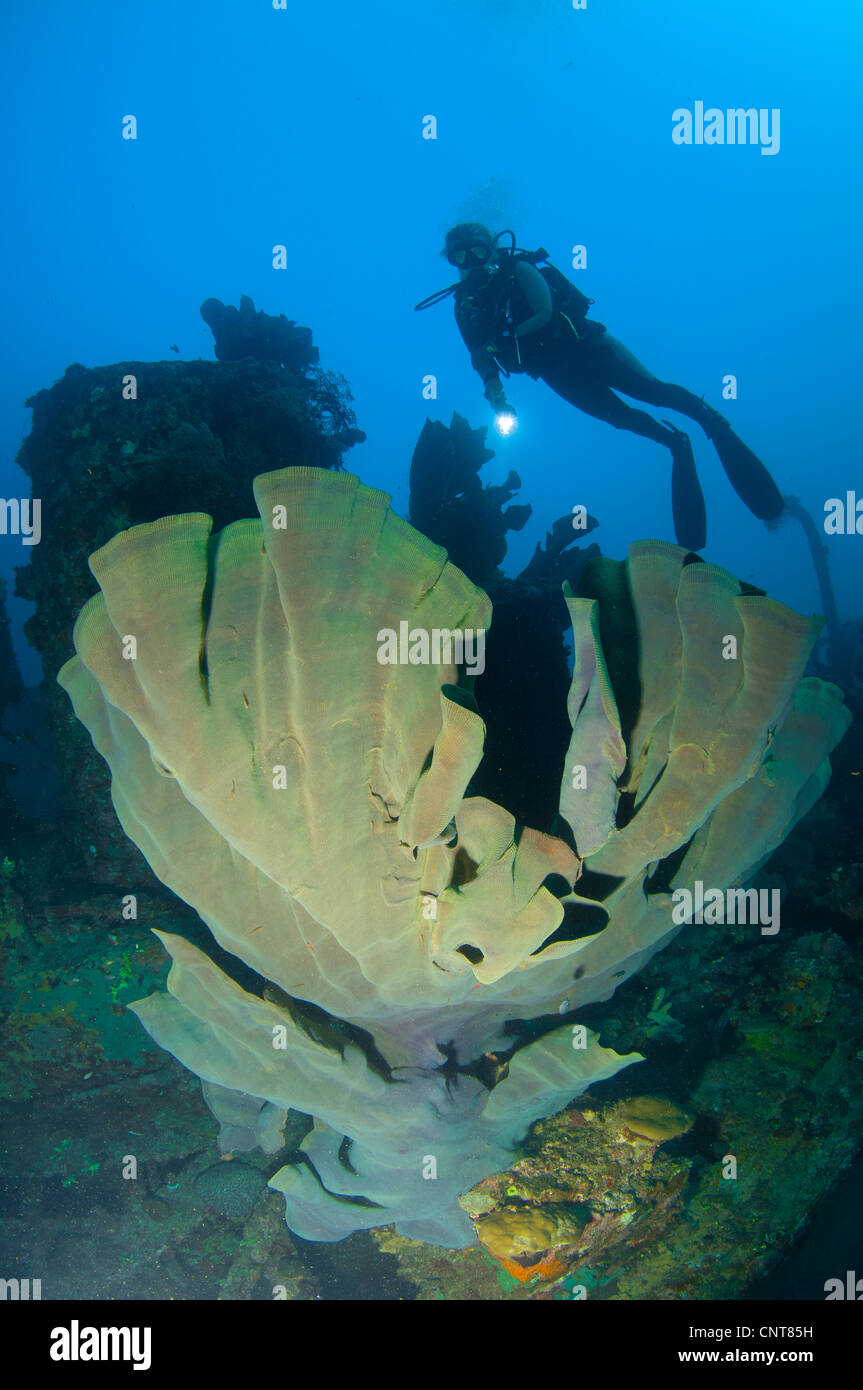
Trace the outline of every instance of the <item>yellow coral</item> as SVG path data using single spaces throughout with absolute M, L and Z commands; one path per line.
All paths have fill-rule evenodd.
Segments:
M 533 1207 L 505 1208 L 478 1219 L 475 1224 L 480 1240 L 499 1261 L 510 1260 L 514 1257 L 544 1252 L 554 1247 L 573 1243 L 579 1236 L 583 1225 L 567 1214 L 553 1209 Z
M 636 1136 L 656 1142 L 663 1142 L 686 1132 L 692 1127 L 693 1117 L 663 1097 L 637 1096 L 620 1102 L 614 1111 L 614 1117 Z

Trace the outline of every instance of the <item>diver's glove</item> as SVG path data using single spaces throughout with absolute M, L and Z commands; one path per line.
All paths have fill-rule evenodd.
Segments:
M 506 401 L 503 389 L 499 379 L 495 377 L 487 380 L 485 384 L 484 394 L 486 399 L 495 411 L 498 411 L 506 408 Z
M 497 433 L 504 437 L 513 434 L 517 427 L 517 419 L 515 410 L 507 403 L 505 395 L 499 379 L 493 378 L 486 381 L 484 394 L 495 412 L 494 426 Z

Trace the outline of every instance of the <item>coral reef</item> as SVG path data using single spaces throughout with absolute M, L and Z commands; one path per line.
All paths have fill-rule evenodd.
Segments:
M 506 554 L 506 532 L 522 530 L 533 510 L 528 504 L 508 505 L 521 483 L 512 470 L 503 485 L 482 485 L 478 470 L 495 455 L 485 444 L 487 428 L 472 429 L 465 418 L 454 412 L 449 428 L 438 421 L 426 420 L 414 450 L 410 473 L 410 520 L 424 535 L 446 549 L 452 562 L 477 584 L 486 585 Z
M 457 1247 L 475 1238 L 456 1196 L 508 1162 L 527 1126 L 633 1061 L 560 1016 L 605 999 L 677 933 L 670 893 L 695 884 L 745 882 L 820 795 L 830 774 L 827 755 L 848 724 L 837 688 L 802 675 L 818 626 L 664 542 L 634 544 L 625 563 L 595 562 L 567 594 L 576 662 L 568 699 L 572 732 L 560 794 L 561 835 L 525 828 L 469 785 L 482 757 L 484 725 L 451 653 L 435 664 L 382 665 L 375 645 L 382 631 L 421 621 L 424 629 L 485 631 L 490 602 L 432 545 L 389 511 L 387 498 L 348 475 L 301 467 L 259 477 L 254 485 L 261 521 L 236 522 L 211 539 L 207 515 L 175 516 L 121 533 L 90 559 L 102 592 L 87 603 L 74 629 L 77 653 L 58 677 L 110 768 L 117 815 L 160 879 L 197 908 L 221 948 L 257 973 L 257 983 L 176 934 L 161 935 L 174 960 L 167 989 L 135 1006 L 152 1037 L 208 1082 L 208 1101 L 223 1123 L 274 1146 L 291 1107 L 317 1117 L 301 1148 L 310 1162 L 279 1168 L 269 1184 L 286 1195 L 290 1228 L 312 1240 L 331 1240 L 394 1220 L 402 1235 Z M 296 999 L 332 1015 L 330 1030 L 312 1025 Z M 478 1059 L 506 1053 L 491 1078 L 479 1079 Z
M 311 329 L 299 326 L 283 314 L 276 317 L 257 310 L 250 296 L 241 295 L 239 308 L 227 306 L 215 298 L 208 298 L 200 307 L 201 317 L 213 333 L 215 355 L 219 361 L 239 361 L 250 357 L 258 361 L 271 361 L 301 372 L 319 361 L 318 349 L 313 346 Z
M 513 470 L 502 485 L 482 484 L 478 471 L 496 455 L 486 446 L 487 427 L 472 428 L 466 419 L 454 411 L 450 426 L 426 419 L 411 460 L 409 518 L 412 524 L 432 541 L 446 549 L 449 557 L 474 583 L 487 589 L 496 598 L 496 590 L 503 585 L 503 577 L 498 568 L 507 554 L 506 532 L 522 530 L 533 510 L 530 504 L 509 504 L 522 483 Z M 587 560 L 599 552 L 597 547 L 572 548 L 573 542 L 589 534 L 599 525 L 595 517 L 585 517 L 583 529 L 576 530 L 571 516 L 559 518 L 516 581 L 547 592 L 567 581 L 573 585 Z
M 558 811 L 558 791 L 571 730 L 565 709 L 571 671 L 565 641 L 571 624 L 562 593 L 563 582 L 575 585 L 586 564 L 600 554 L 598 545 L 578 546 L 573 543 L 597 527 L 596 518 L 586 517 L 584 529 L 575 530 L 571 515 L 557 519 L 525 569 L 514 578 L 505 577 L 498 567 L 506 556 L 506 531 L 521 529 L 531 511 L 530 505 L 509 505 L 521 481 L 512 471 L 502 486 L 483 486 L 478 471 L 495 456 L 486 444 L 487 428 L 471 428 L 465 419 L 454 412 L 450 426 L 427 419 L 412 457 L 410 476 L 410 522 L 428 538 L 445 549 L 452 563 L 489 594 L 494 606 L 494 622 L 487 639 L 485 671 L 479 676 L 475 692 L 486 722 L 485 756 L 473 779 L 474 791 L 508 807 L 519 823 L 552 830 Z
M 20 673 L 12 644 L 6 608 L 6 581 L 0 578 L 0 824 L 11 824 L 14 817 L 14 807 L 12 797 L 6 785 L 7 778 L 13 771 L 14 744 L 4 726 L 4 717 L 6 709 L 20 700 L 23 688 Z
M 685 1132 L 692 1126 L 692 1117 L 664 1097 L 634 1096 L 619 1104 L 616 1110 L 616 1117 L 632 1135 L 660 1143 Z
M 12 644 L 6 607 L 6 581 L 0 578 L 0 720 L 6 707 L 20 699 L 23 687 L 17 661 Z
M 559 1277 L 566 1273 L 566 1263 L 553 1254 L 558 1247 L 569 1246 L 577 1242 L 587 1224 L 587 1216 L 577 1217 L 572 1210 L 550 1204 L 544 1206 L 506 1206 L 476 1220 L 477 1233 L 483 1244 L 515 1279 L 521 1283 L 539 1278 L 546 1279 Z
M 72 847 L 77 870 L 95 884 L 154 885 L 146 865 L 111 815 L 106 772 L 53 680 L 68 655 L 74 619 L 96 587 L 86 561 L 90 552 L 122 528 L 204 507 L 220 527 L 249 513 L 253 477 L 291 461 L 340 469 L 344 452 L 360 438 L 344 379 L 318 368 L 299 371 L 270 362 L 199 362 L 122 362 L 92 369 L 73 363 L 57 383 L 29 398 L 34 423 L 16 460 L 31 479 L 33 496 L 42 499 L 43 538 L 17 573 L 16 592 L 36 604 L 24 631 L 41 656 L 46 680 L 47 720 L 57 745 L 57 760 L 69 807 L 57 827 Z

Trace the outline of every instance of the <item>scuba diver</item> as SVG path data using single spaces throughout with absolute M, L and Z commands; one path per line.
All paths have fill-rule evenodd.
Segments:
M 447 233 L 442 254 L 459 272 L 460 280 L 415 306 L 419 311 L 453 294 L 457 324 L 496 415 L 495 427 L 502 436 L 512 433 L 517 424 L 516 413 L 507 402 L 499 376 L 522 372 L 545 382 L 561 397 L 585 413 L 666 446 L 672 456 L 672 506 L 677 542 L 694 552 L 706 545 L 706 513 L 688 435 L 667 421 L 659 423 L 651 415 L 624 402 L 616 391 L 650 404 L 678 411 L 699 423 L 713 443 L 733 487 L 750 510 L 763 521 L 773 521 L 784 511 L 783 497 L 764 465 L 734 432 L 723 416 L 687 388 L 658 379 L 599 323 L 586 317 L 593 302 L 548 262 L 546 251 L 526 252 L 516 247 L 515 234 L 509 231 L 494 235 L 480 223 L 460 223 Z M 509 249 L 500 246 L 503 237 L 512 238 Z

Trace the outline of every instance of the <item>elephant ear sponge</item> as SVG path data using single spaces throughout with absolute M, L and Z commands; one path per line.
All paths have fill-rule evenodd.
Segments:
M 270 1181 L 285 1197 L 290 1227 L 307 1239 L 338 1240 L 355 1230 L 396 1222 L 401 1234 L 456 1247 L 475 1238 L 456 1198 L 489 1173 L 504 1167 L 530 1124 L 631 1062 L 556 1016 L 604 998 L 676 933 L 668 891 L 650 887 L 657 862 L 677 853 L 674 883 L 739 881 L 770 852 L 826 785 L 827 755 L 848 722 L 836 688 L 799 680 L 817 625 L 766 599 L 749 599 L 731 576 L 656 541 L 633 546 L 626 564 L 603 568 L 592 594 L 568 595 L 577 655 L 569 704 L 573 733 L 560 804 L 577 846 L 527 827 L 468 787 L 482 755 L 485 728 L 465 679 L 491 620 L 491 602 L 433 545 L 392 512 L 388 497 L 347 474 L 293 467 L 255 480 L 259 519 L 235 523 L 214 536 L 207 515 L 174 516 L 120 534 L 90 559 L 100 589 L 75 624 L 76 655 L 58 677 L 112 773 L 112 798 L 123 827 L 163 882 L 197 909 L 221 949 L 259 975 L 257 986 L 181 937 L 159 933 L 173 959 L 167 990 L 132 1006 L 154 1039 L 200 1076 L 227 1143 L 275 1152 L 289 1107 L 316 1117 L 303 1146 L 311 1165 L 286 1165 Z M 514 1047 L 507 1021 L 543 1018 L 490 1091 L 469 1067 L 484 1053 Z M 605 876 L 605 897 L 577 892 L 584 866 Z M 729 633 L 738 638 L 738 658 L 725 663 L 721 644 Z M 578 764 L 587 775 L 578 791 L 569 771 Z M 399 661 L 381 659 L 394 640 Z

